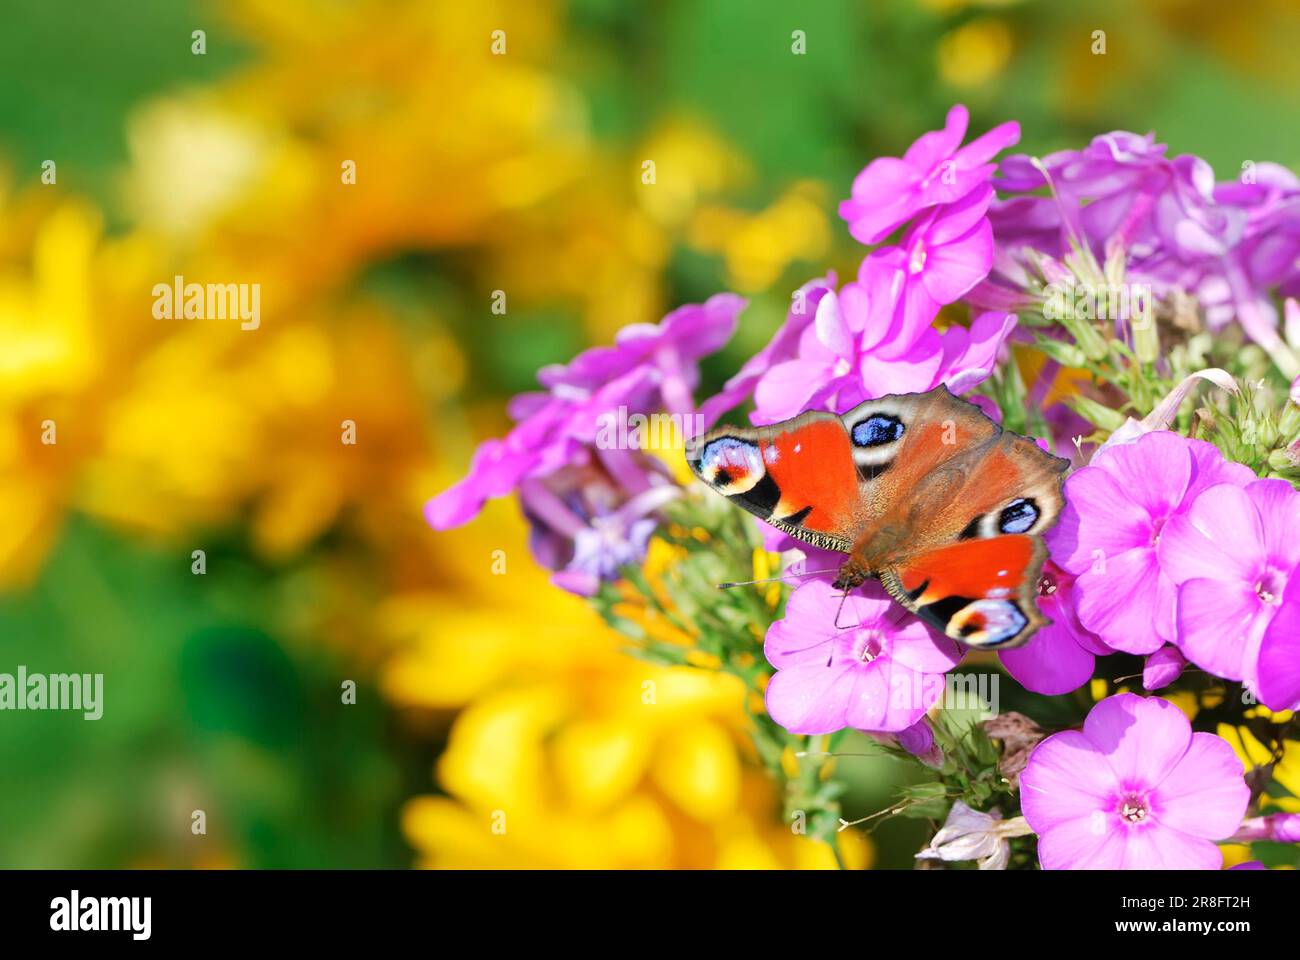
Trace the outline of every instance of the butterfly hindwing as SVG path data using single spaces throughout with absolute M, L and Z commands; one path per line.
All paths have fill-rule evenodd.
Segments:
M 937 539 L 965 539 L 994 537 L 1006 534 L 1040 535 L 1054 524 L 1064 503 L 1061 489 L 1068 461 L 1045 453 L 1033 440 L 1003 431 L 977 458 L 963 458 L 958 471 L 928 481 L 917 493 L 942 505 L 940 509 L 918 521 Z
M 687 454 L 691 470 L 706 484 L 761 519 L 803 541 L 822 548 L 849 552 L 860 524 L 860 497 L 849 437 L 840 418 L 828 413 L 810 412 L 779 424 L 756 428 L 721 428 L 704 435 Z
M 948 636 L 974 647 L 1004 649 L 1025 643 L 1036 629 L 1048 622 L 1036 607 L 1037 586 L 1046 551 L 1041 539 L 1024 534 L 1006 534 L 984 539 L 968 540 L 910 556 L 880 573 L 883 586 L 899 603 Z

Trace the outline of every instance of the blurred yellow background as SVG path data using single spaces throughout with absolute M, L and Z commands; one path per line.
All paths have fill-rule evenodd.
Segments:
M 1202 0 L 1093 3 L 936 0 L 789 4 L 766 0 L 654 3 L 281 0 L 3 1 L 0 12 L 0 670 L 104 673 L 104 719 L 49 713 L 1 714 L 0 866 L 833 867 L 829 849 L 793 834 L 747 743 L 741 686 L 702 668 L 657 669 L 632 659 L 587 606 L 550 586 L 529 558 L 515 505 L 499 502 L 467 529 L 434 535 L 420 508 L 464 471 L 476 442 L 506 429 L 505 398 L 530 387 L 535 369 L 724 288 L 752 299 L 734 343 L 704 368 L 715 386 L 766 340 L 785 312 L 790 290 L 829 267 L 851 274 L 861 255 L 833 213 L 858 168 L 937 126 L 952 101 L 969 105 L 975 129 L 1018 118 L 1026 150 L 1043 154 L 1111 129 L 1155 130 L 1173 151 L 1205 155 L 1227 179 L 1247 160 L 1300 164 L 1300 15 L 1284 0 L 1243 7 Z M 153 288 L 174 279 L 260 285 L 260 321 L 156 319 Z M 888 760 L 849 761 L 849 811 L 878 810 L 901 775 Z M 918 837 L 904 828 L 844 844 L 848 865 L 909 865 Z M 653 189 L 640 181 L 646 159 L 657 167 Z

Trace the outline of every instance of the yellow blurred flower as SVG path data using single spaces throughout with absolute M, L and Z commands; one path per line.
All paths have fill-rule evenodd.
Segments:
M 436 776 L 447 797 L 416 797 L 405 810 L 404 829 L 427 867 L 781 867 L 834 865 L 829 847 L 796 834 L 780 822 L 780 801 L 756 761 L 747 733 L 741 682 L 715 670 L 655 667 L 626 655 L 623 638 L 603 625 L 584 601 L 551 587 L 527 557 L 511 506 L 491 506 L 477 526 L 477 560 L 465 563 L 454 609 L 436 592 L 396 599 L 386 607 L 384 622 L 399 644 L 384 673 L 384 689 L 398 704 L 455 713 Z M 845 855 L 861 866 L 868 856 L 866 842 L 848 838 Z M 493 574 L 489 551 L 504 550 L 505 574 Z
M 701 251 L 722 253 L 728 273 L 728 285 L 742 293 L 766 290 L 779 280 L 786 268 L 794 261 L 817 261 L 825 255 L 830 243 L 830 229 L 825 211 L 827 200 L 825 186 L 812 181 L 801 181 L 794 184 L 767 209 L 751 214 L 718 205 L 704 206 L 695 216 L 689 236 L 689 241 Z
M 965 23 L 944 36 L 939 43 L 937 54 L 939 75 L 949 84 L 960 89 L 971 89 L 981 87 L 1000 75 L 1008 63 L 1012 50 L 1011 32 L 1004 21 L 992 18 L 982 18 Z
M 607 647 L 570 671 L 543 672 L 476 699 L 455 720 L 447 747 L 438 764 L 438 779 L 448 797 L 418 797 L 408 804 L 402 823 L 424 866 L 443 868 L 510 867 L 661 868 L 833 866 L 829 847 L 793 833 L 779 822 L 779 802 L 768 779 L 746 758 L 737 683 L 723 675 L 686 668 L 650 668 L 618 652 L 612 636 L 604 636 Z M 866 853 L 849 838 L 860 866 Z
M 432 409 L 463 383 L 463 358 L 433 319 L 417 344 L 407 341 L 390 309 L 350 294 L 361 270 L 398 250 L 491 244 L 503 221 L 565 186 L 580 183 L 590 154 L 581 107 L 566 86 L 541 68 L 553 41 L 555 12 L 546 5 L 523 10 L 507 4 L 361 4 L 343 7 L 320 0 L 246 0 L 227 9 L 236 26 L 261 48 L 250 64 L 204 90 L 165 97 L 139 107 L 128 125 L 131 165 L 121 180 L 132 230 L 105 241 L 95 211 L 80 202 L 3 198 L 6 229 L 0 242 L 0 325 L 7 343 L 0 442 L 7 523 L 0 537 L 0 583 L 32 577 L 68 509 L 80 509 L 133 529 L 168 536 L 220 523 L 249 507 L 255 545 L 269 557 L 288 557 L 343 517 L 369 535 L 420 522 L 431 473 Z M 151 314 L 151 289 L 176 276 L 195 282 L 256 284 L 262 294 L 262 322 L 256 331 L 205 321 L 163 321 Z M 488 38 L 500 26 L 508 32 L 509 55 L 493 56 Z M 356 445 L 340 442 L 345 422 L 355 423 Z M 47 421 L 56 425 L 57 444 L 40 442 Z
M 1026 2 L 1026 0 L 917 0 L 918 5 L 943 13 L 955 13 L 967 8 L 1007 8 Z
M 6 346 L 0 357 L 0 554 L 0 585 L 22 584 L 32 578 L 61 527 L 66 505 L 83 494 L 81 468 L 100 449 L 104 427 L 104 404 L 130 364 L 133 353 L 158 335 L 145 322 L 150 319 L 148 292 L 159 268 L 153 248 L 134 237 L 105 240 L 99 215 L 90 205 L 57 195 L 14 197 L 0 184 L 0 215 L 6 226 L 0 253 L 0 337 Z

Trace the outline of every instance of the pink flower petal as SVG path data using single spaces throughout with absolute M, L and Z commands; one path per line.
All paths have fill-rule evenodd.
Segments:
M 882 157 L 873 161 L 855 178 L 850 199 L 840 203 L 839 216 L 848 222 L 851 235 L 863 244 L 876 244 L 920 209 L 924 202 L 916 192 L 917 172 L 906 162 L 894 157 Z
M 894 607 L 893 601 L 876 585 L 878 593 L 868 592 L 866 586 L 842 601 L 842 594 L 833 588 L 827 579 L 818 578 L 807 581 L 794 590 L 788 602 L 785 617 L 769 628 L 764 646 L 764 653 L 769 662 L 780 671 L 792 666 L 814 663 L 825 663 L 829 658 L 843 659 L 836 653 L 835 641 L 850 634 L 854 629 L 879 623 Z M 836 616 L 845 627 L 836 627 Z
M 845 704 L 845 721 L 847 725 L 858 729 L 885 732 L 896 732 L 907 728 L 916 723 L 943 693 L 943 683 L 924 683 L 921 675 L 887 657 L 881 657 L 857 668 L 857 682 L 850 697 Z
M 1218 448 L 1209 442 L 1198 440 L 1187 440 L 1192 458 L 1192 477 L 1185 495 L 1186 503 L 1190 503 L 1199 493 L 1210 486 L 1220 483 L 1231 483 L 1238 486 L 1246 486 L 1258 479 L 1252 470 L 1243 464 L 1225 460 Z
M 993 311 L 983 313 L 972 322 L 969 332 L 959 327 L 949 328 L 942 336 L 946 377 L 958 378 L 964 374 L 975 372 L 983 373 L 991 370 L 1003 345 L 1016 326 L 1018 319 L 1015 314 Z
M 969 114 L 964 105 L 956 104 L 948 111 L 943 130 L 928 132 L 920 136 L 905 153 L 904 160 L 915 169 L 929 171 L 942 160 L 951 156 L 960 145 L 968 128 Z
M 1046 695 L 1064 694 L 1079 688 L 1090 679 L 1095 665 L 1095 657 L 1079 645 L 1064 628 L 1056 623 L 1039 630 L 1024 647 L 999 652 L 999 658 L 1013 678 L 1030 691 Z
M 830 372 L 826 365 L 802 360 L 792 360 L 772 366 L 760 379 L 755 390 L 755 403 L 771 421 L 775 421 L 791 418 L 806 410 L 808 402 L 815 392 L 829 376 Z
M 874 251 L 862 260 L 856 285 L 849 284 L 841 293 L 842 298 L 849 296 L 852 289 L 853 302 L 842 304 L 846 317 L 853 317 L 855 323 L 861 315 L 861 350 L 871 351 L 888 336 L 893 326 L 897 305 L 905 283 L 903 253 L 899 247 L 888 247 Z M 858 297 L 866 300 L 864 305 Z
M 1085 719 L 1083 734 L 1106 759 L 1119 782 L 1128 789 L 1150 789 L 1160 785 L 1185 755 L 1192 738 L 1191 726 L 1185 715 L 1171 703 L 1159 698 L 1146 698 L 1126 693 L 1109 697 L 1097 704 Z
M 908 240 L 923 233 L 927 244 L 932 248 L 953 243 L 966 236 L 982 222 L 993 198 L 993 189 L 986 184 L 963 197 L 960 201 L 937 209 L 927 226 L 909 231 Z
M 921 279 L 931 297 L 940 304 L 948 304 L 956 301 L 987 276 L 993 261 L 993 244 L 992 227 L 984 218 L 968 233 L 954 240 L 929 247 L 925 268 L 921 275 Z
M 1249 802 L 1250 792 L 1244 780 L 1242 763 L 1227 741 L 1213 734 L 1198 732 L 1193 734 L 1188 750 L 1177 765 L 1152 793 L 1152 815 L 1160 824 L 1193 836 L 1211 840 L 1220 840 L 1231 836 L 1239 827 Z
M 1041 867 L 1045 870 L 1076 869 L 1113 870 L 1122 867 L 1125 850 L 1123 831 L 1102 826 L 1102 814 L 1096 816 L 1075 819 L 1061 823 L 1039 833 L 1038 854 Z
M 1057 527 L 1053 557 L 1064 568 L 1075 574 L 1084 573 L 1099 561 L 1118 556 L 1132 549 L 1149 547 L 1152 537 L 1150 516 L 1130 499 L 1109 473 L 1099 468 L 1088 467 L 1078 471 L 1067 480 L 1065 490 L 1067 504 Z
M 1099 569 L 1081 574 L 1075 584 L 1076 608 L 1080 623 L 1114 649 L 1135 654 L 1150 654 L 1164 644 L 1154 618 L 1162 607 L 1159 569 L 1154 549 L 1138 548 L 1107 559 Z
M 892 632 L 888 648 L 890 657 L 918 672 L 933 674 L 947 672 L 959 663 L 964 652 L 958 643 L 926 625 L 914 616 L 895 605 L 888 618 Z
M 1148 656 L 1143 668 L 1143 688 L 1149 691 L 1160 689 L 1170 684 L 1180 676 L 1188 662 L 1176 646 L 1168 645 Z
M 1285 479 L 1259 479 L 1245 488 L 1248 497 L 1254 505 L 1259 516 L 1262 535 L 1263 554 L 1273 563 L 1285 569 L 1290 569 L 1300 565 L 1300 494 Z
M 824 662 L 802 664 L 781 669 L 770 679 L 766 693 L 767 710 L 772 719 L 792 733 L 810 735 L 835 732 L 847 726 L 845 706 L 853 699 L 860 671 L 851 664 L 828 665 Z
M 897 733 L 898 744 L 913 755 L 920 755 L 928 753 L 934 745 L 934 735 L 929 723 L 923 719 Z
M 1200 577 L 1179 585 L 1177 605 L 1178 644 L 1188 659 L 1214 675 L 1233 680 L 1246 679 L 1250 663 L 1254 661 L 1266 622 L 1258 619 L 1266 613 L 1252 586 L 1240 581 L 1224 581 Z
M 1018 143 L 1021 131 L 1018 122 L 1010 121 L 997 126 L 957 151 L 955 157 L 960 167 L 970 167 L 987 162 L 1003 150 Z
M 1222 866 L 1222 853 L 1214 843 L 1156 823 L 1144 826 L 1140 829 L 1129 830 L 1123 844 L 1124 853 L 1118 868 L 1132 870 L 1219 870 Z
M 1162 531 L 1159 552 L 1161 567 L 1176 585 L 1191 579 L 1209 577 L 1242 581 L 1251 579 L 1264 552 L 1263 533 L 1255 505 L 1245 489 L 1231 484 L 1217 484 L 1201 492 L 1186 512 L 1170 521 Z
M 939 339 L 936 334 L 933 339 L 926 337 L 922 341 L 935 349 L 928 351 L 919 345 L 898 359 L 888 359 L 878 356 L 864 356 L 860 362 L 859 371 L 861 379 L 873 398 L 891 394 L 923 392 L 933 386 L 942 366 L 943 356 Z
M 814 323 L 817 339 L 834 356 L 845 358 L 853 356 L 854 350 L 853 338 L 846 324 L 840 308 L 839 298 L 831 291 L 818 302 Z
M 1022 811 L 1031 826 L 1040 835 L 1056 826 L 1079 820 L 1092 821 L 1098 811 L 1107 812 L 1112 807 L 1111 798 L 1121 787 L 1113 771 L 1088 738 L 1078 731 L 1067 730 L 1048 737 L 1035 747 L 1020 778 Z
M 1191 476 L 1192 466 L 1187 440 L 1176 434 L 1160 431 L 1144 434 L 1134 443 L 1108 448 L 1094 458 L 1093 464 L 1104 468 L 1115 480 L 1127 499 L 1142 507 L 1153 520 L 1161 520 L 1173 513 L 1181 504 Z
M 1282 710 L 1300 706 L 1300 567 L 1292 573 L 1280 608 L 1270 622 L 1261 642 L 1258 661 L 1258 695 L 1269 709 Z
M 802 332 L 812 322 L 817 302 L 836 284 L 836 275 L 832 272 L 825 277 L 810 281 L 795 292 L 792 305 L 785 322 L 764 348 L 748 360 L 735 375 L 728 380 L 721 391 L 700 405 L 699 412 L 705 428 L 712 426 L 719 416 L 751 396 L 754 387 L 764 372 L 774 364 L 794 357 L 797 352 L 797 345 Z
M 912 351 L 925 332 L 931 332 L 931 326 L 941 306 L 930 294 L 925 284 L 912 277 L 905 282 L 888 331 L 874 351 L 875 356 L 882 359 L 895 359 Z

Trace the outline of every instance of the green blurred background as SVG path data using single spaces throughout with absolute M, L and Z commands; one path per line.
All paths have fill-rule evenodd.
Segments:
M 831 266 L 848 276 L 861 256 L 834 213 L 857 171 L 875 155 L 896 153 L 963 101 L 977 131 L 1017 118 L 1030 153 L 1073 147 L 1108 129 L 1153 130 L 1176 152 L 1200 153 L 1227 180 L 1248 160 L 1300 165 L 1300 9 L 1292 2 L 1054 2 L 682 0 L 678 2 L 444 3 L 326 0 L 0 0 L 0 599 L 0 671 L 104 673 L 104 719 L 49 712 L 0 714 L 0 865 L 8 867 L 687 866 L 818 865 L 817 857 L 789 849 L 777 804 L 746 755 L 738 696 L 726 685 L 690 693 L 672 726 L 639 727 L 589 690 L 628 679 L 615 639 L 551 592 L 525 556 L 518 517 L 503 504 L 466 532 L 437 537 L 424 527 L 419 506 L 464 470 L 475 442 L 504 428 L 503 400 L 532 384 L 534 370 L 679 304 L 732 288 L 752 298 L 739 335 L 705 370 L 717 384 L 776 329 L 792 289 Z M 264 284 L 260 330 L 153 320 L 148 290 L 176 273 Z M 845 760 L 848 817 L 875 811 L 893 799 L 899 770 L 890 760 Z M 497 847 L 472 835 L 494 809 L 513 803 L 557 841 Z M 651 759 L 617 787 L 575 772 L 593 745 L 618 741 Z M 909 866 L 923 826 L 889 824 L 862 845 L 858 863 Z M 498 545 L 515 556 L 508 588 L 486 581 L 483 558 Z M 657 161 L 656 191 L 639 189 L 642 160 Z M 59 423 L 57 448 L 37 442 L 47 417 Z M 358 423 L 358 446 L 339 445 L 342 420 Z M 506 316 L 487 309 L 495 289 L 510 295 Z M 356 160 L 357 184 L 340 183 L 342 161 Z M 191 573 L 192 550 L 206 550 L 207 574 Z M 505 30 L 506 55 L 491 55 L 492 31 Z M 341 703 L 343 681 L 358 683 L 357 704 Z M 190 832 L 196 809 L 207 813 L 207 836 Z M 42 162 L 53 159 L 58 182 L 41 183 Z M 689 770 L 672 765 L 685 750 L 701 760 Z M 563 703 L 538 721 L 531 703 Z

